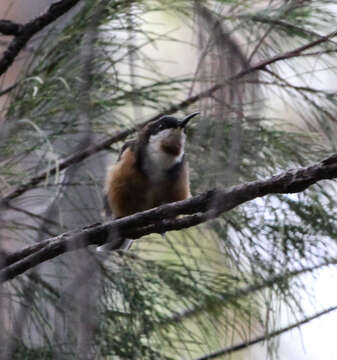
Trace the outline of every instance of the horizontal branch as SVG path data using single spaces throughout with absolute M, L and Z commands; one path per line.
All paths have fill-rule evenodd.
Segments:
M 23 25 L 19 25 L 5 20 L 0 20 L 0 32 L 6 35 L 15 35 L 14 39 L 9 44 L 0 61 L 0 75 L 4 74 L 12 64 L 19 53 L 26 45 L 29 40 L 37 33 L 66 13 L 77 4 L 81 0 L 60 0 L 50 6 L 48 10 L 42 15 Z
M 103 224 L 94 224 L 85 228 L 68 232 L 23 249 L 8 255 L 3 262 L 6 266 L 0 272 L 0 278 L 1 282 L 9 280 L 41 263 L 64 253 L 87 247 L 89 245 L 101 245 L 109 241 L 114 249 L 118 250 L 121 238 L 137 239 L 145 235 L 183 229 L 203 223 L 246 202 L 270 194 L 300 193 L 318 181 L 337 178 L 337 153 L 314 165 L 303 168 L 289 170 L 265 180 L 251 182 L 236 186 L 227 191 L 215 189 L 206 192 L 186 200 L 168 204 Z M 186 216 L 177 218 L 180 214 Z
M 304 51 L 330 39 L 337 34 L 337 30 L 331 33 L 307 44 L 290 51 L 260 62 L 248 68 L 241 71 L 237 74 L 220 84 L 216 84 L 208 89 L 197 94 L 189 97 L 179 103 L 172 105 L 164 111 L 155 115 L 133 128 L 116 132 L 115 134 L 108 138 L 103 139 L 83 150 L 71 155 L 62 161 L 57 165 L 41 172 L 16 188 L 11 191 L 2 198 L 0 202 L 3 205 L 22 194 L 26 191 L 32 188 L 44 180 L 47 176 L 51 176 L 58 172 L 67 168 L 72 165 L 80 162 L 98 152 L 108 148 L 113 144 L 124 140 L 130 135 L 136 132 L 138 128 L 142 127 L 147 123 L 155 120 L 166 114 L 171 114 L 184 109 L 202 99 L 213 95 L 214 92 L 224 87 L 230 82 L 241 78 L 249 74 L 259 70 L 263 70 L 268 66 L 278 61 L 292 58 L 298 56 Z
M 228 355 L 238 351 L 243 350 L 251 346 L 271 339 L 301 326 L 314 320 L 330 313 L 337 310 L 337 306 L 333 306 L 328 308 L 309 317 L 304 318 L 304 319 L 293 324 L 271 332 L 248 341 L 245 341 L 239 344 L 228 347 L 205 355 L 194 360 L 206 360 L 215 359 L 221 356 Z

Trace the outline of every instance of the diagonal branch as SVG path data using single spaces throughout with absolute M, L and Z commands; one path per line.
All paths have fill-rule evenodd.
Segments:
M 47 177 L 45 176 L 52 176 L 57 172 L 67 168 L 72 165 L 80 162 L 94 154 L 107 148 L 117 142 L 125 140 L 130 135 L 136 132 L 137 128 L 144 126 L 147 122 L 155 120 L 166 114 L 172 114 L 180 110 L 182 110 L 202 99 L 212 96 L 216 91 L 226 86 L 230 82 L 241 78 L 256 71 L 265 70 L 267 66 L 279 61 L 293 58 L 301 55 L 306 50 L 328 41 L 333 37 L 337 35 L 337 29 L 329 34 L 307 44 L 299 47 L 288 52 L 283 53 L 266 60 L 261 61 L 256 64 L 241 71 L 235 75 L 221 83 L 213 85 L 210 88 L 195 95 L 191 96 L 180 102 L 172 105 L 164 111 L 155 115 L 139 125 L 135 128 L 128 129 L 121 131 L 117 131 L 115 134 L 108 138 L 103 139 L 83 150 L 71 155 L 59 163 L 58 165 L 43 171 L 31 178 L 26 182 L 20 185 L 4 196 L 0 201 L 0 205 L 5 204 L 37 185 Z M 1 68 L 1 60 L 0 62 L 0 70 Z
M 121 238 L 137 239 L 145 235 L 183 229 L 203 223 L 220 215 L 248 201 L 271 194 L 300 193 L 318 181 L 337 178 L 337 153 L 317 163 L 304 168 L 288 170 L 265 180 L 260 180 L 239 185 L 227 191 L 215 189 L 201 194 L 184 201 L 172 203 L 103 224 L 95 224 L 81 229 L 68 232 L 10 254 L 4 260 L 5 267 L 0 271 L 0 282 L 5 282 L 46 261 L 64 253 L 87 247 L 89 245 L 101 245 L 108 241 L 117 250 Z M 176 218 L 180 215 L 185 215 L 184 217 Z M 118 237 L 112 235 L 118 233 Z
M 65 169 L 72 165 L 76 164 L 82 161 L 92 155 L 108 147 L 112 144 L 125 139 L 128 136 L 136 131 L 135 129 L 129 129 L 117 132 L 115 135 L 107 139 L 105 139 L 95 144 L 91 144 L 90 146 L 83 150 L 81 150 L 72 155 L 69 156 L 61 162 L 56 165 L 52 167 L 42 171 L 25 182 L 4 196 L 0 201 L 0 205 L 8 203 L 11 200 L 19 196 L 28 190 L 34 187 L 42 181 L 48 176 L 56 175 L 54 174 Z
M 0 22 L 0 31 L 6 35 L 15 35 L 14 39 L 9 44 L 0 61 L 0 75 L 4 74 L 12 64 L 19 53 L 26 45 L 29 40 L 37 33 L 66 13 L 77 4 L 81 0 L 60 0 L 50 6 L 48 10 L 45 13 L 29 22 L 24 25 L 19 25 L 8 21 L 2 20 Z
M 214 304 L 220 304 L 224 306 L 233 299 L 235 302 L 239 298 L 245 297 L 267 288 L 271 288 L 300 275 L 311 273 L 317 270 L 333 265 L 337 265 L 337 258 L 331 258 L 323 261 L 322 263 L 307 267 L 304 267 L 297 270 L 281 272 L 261 280 L 259 279 L 247 286 L 236 289 L 234 291 L 228 290 L 225 296 L 216 299 Z M 208 301 L 206 303 L 174 313 L 172 316 L 161 319 L 155 326 L 145 328 L 138 334 L 147 334 L 152 331 L 156 331 L 159 326 L 166 327 L 172 324 L 181 322 L 191 318 L 199 314 L 211 305 Z
M 302 27 L 294 24 L 290 22 L 282 20 L 276 18 L 272 18 L 265 16 L 257 15 L 252 16 L 253 21 L 275 25 L 280 27 L 287 31 L 291 30 L 292 31 L 296 33 L 301 33 L 308 36 L 320 39 L 322 38 L 322 35 L 316 32 Z M 337 45 L 337 42 L 333 41 L 330 37 L 327 41 L 331 43 L 332 44 Z
M 271 332 L 248 341 L 245 341 L 239 344 L 228 347 L 205 355 L 194 360 L 206 360 L 215 359 L 221 356 L 228 355 L 233 353 L 237 351 L 243 350 L 253 345 L 263 342 L 287 332 L 299 327 L 314 320 L 330 313 L 337 310 L 337 306 L 333 306 L 328 308 L 309 317 L 304 318 L 304 319 L 293 324 Z

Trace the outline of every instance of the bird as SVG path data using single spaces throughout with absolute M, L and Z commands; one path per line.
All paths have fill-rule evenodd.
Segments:
M 190 192 L 189 169 L 185 154 L 186 127 L 190 120 L 200 113 L 193 112 L 181 120 L 169 115 L 165 115 L 156 120 L 148 122 L 138 133 L 137 137 L 133 140 L 127 141 L 122 148 L 116 163 L 109 167 L 106 174 L 103 198 L 105 216 L 111 218 L 119 218 L 127 216 L 165 204 L 186 199 L 191 196 Z M 134 240 L 122 239 L 119 244 L 106 243 L 97 248 L 98 251 L 117 250 L 127 251 L 131 246 Z

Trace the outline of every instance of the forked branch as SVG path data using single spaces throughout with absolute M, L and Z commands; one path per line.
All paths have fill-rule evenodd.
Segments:
M 12 64 L 19 53 L 26 45 L 31 38 L 40 31 L 60 17 L 65 14 L 78 3 L 81 1 L 79 0 L 61 0 L 51 5 L 47 11 L 38 17 L 29 22 L 24 25 L 17 24 L 6 20 L 0 20 L 0 32 L 5 35 L 14 35 L 13 40 L 9 43 L 8 47 L 3 54 L 0 60 L 0 75 L 4 74 Z

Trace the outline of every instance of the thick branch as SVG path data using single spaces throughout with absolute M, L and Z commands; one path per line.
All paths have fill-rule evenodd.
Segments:
M 172 114 L 180 110 L 184 109 L 202 99 L 213 95 L 218 90 L 224 87 L 230 82 L 241 78 L 253 72 L 260 70 L 264 70 L 267 66 L 279 61 L 289 59 L 298 56 L 303 52 L 322 43 L 327 41 L 336 35 L 337 31 L 335 31 L 325 36 L 320 38 L 305 45 L 288 52 L 283 53 L 269 59 L 260 62 L 246 69 L 244 69 L 237 74 L 220 84 L 216 84 L 208 89 L 171 106 L 164 111 L 150 118 L 136 127 L 143 127 L 147 122 L 155 120 L 166 114 Z M 117 132 L 110 137 L 102 140 L 90 146 L 86 149 L 69 156 L 61 162 L 58 165 L 41 172 L 16 188 L 3 197 L 0 203 L 4 204 L 22 194 L 26 191 L 32 188 L 42 181 L 48 176 L 52 176 L 57 172 L 77 163 L 102 150 L 106 149 L 114 143 L 124 140 L 130 135 L 136 132 L 137 128 L 133 128 Z M 0 70 L 1 68 L 1 61 L 0 63 Z
M 313 166 L 289 170 L 265 180 L 256 181 L 236 186 L 229 190 L 211 190 L 187 200 L 165 205 L 103 224 L 95 224 L 85 228 L 69 232 L 25 248 L 7 256 L 4 262 L 7 266 L 0 271 L 0 278 L 2 282 L 9 280 L 35 266 L 64 253 L 87 247 L 89 245 L 101 245 L 108 241 L 117 249 L 121 238 L 129 238 L 136 239 L 152 233 L 162 233 L 172 230 L 179 230 L 200 224 L 218 216 L 222 213 L 230 210 L 250 200 L 270 194 L 282 194 L 302 192 L 310 186 L 321 180 L 337 178 L 337 153 Z M 175 218 L 180 215 L 185 217 Z
M 77 4 L 81 0 L 61 0 L 51 5 L 45 13 L 24 25 L 19 25 L 3 20 L 0 23 L 0 31 L 7 35 L 15 35 L 14 39 L 9 44 L 0 61 L 0 75 L 4 74 L 12 64 L 19 53 L 26 45 L 29 40 L 37 33 L 66 13 Z
M 323 316 L 337 310 L 337 305 L 326 309 L 313 315 L 295 323 L 286 327 L 284 327 L 278 330 L 273 331 L 262 336 L 260 336 L 248 341 L 245 341 L 239 344 L 225 348 L 203 356 L 194 360 L 206 360 L 215 359 L 221 356 L 228 355 L 233 353 L 237 351 L 243 350 L 253 345 L 263 342 L 287 332 L 292 330 Z

